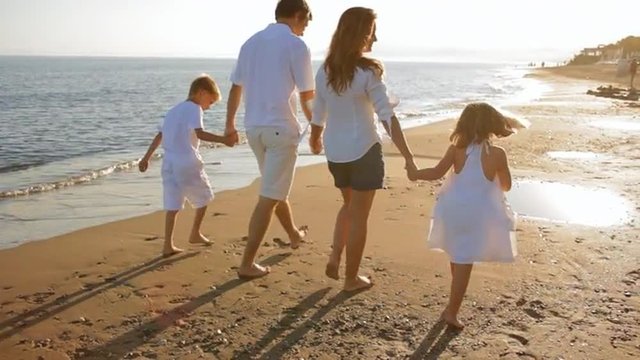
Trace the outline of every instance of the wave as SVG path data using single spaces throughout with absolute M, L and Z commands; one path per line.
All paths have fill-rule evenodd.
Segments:
M 12 190 L 0 191 L 0 200 L 4 199 L 30 195 L 59 189 L 75 185 L 87 183 L 110 174 L 130 170 L 138 165 L 139 159 L 135 159 L 118 163 L 102 168 L 66 178 L 67 179 L 58 180 L 50 182 L 30 185 Z M 153 159 L 161 158 L 161 154 L 155 154 Z

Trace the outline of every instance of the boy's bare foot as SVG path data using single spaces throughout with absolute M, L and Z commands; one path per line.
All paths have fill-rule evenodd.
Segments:
M 290 241 L 290 247 L 293 249 L 297 249 L 304 240 L 308 232 L 308 227 L 307 225 L 303 225 L 298 228 L 294 233 L 290 234 L 289 233 Z
M 185 250 L 175 247 L 176 246 L 172 246 L 168 248 L 165 247 L 162 252 L 162 256 L 165 257 L 169 257 L 176 254 L 182 253 Z
M 253 263 L 249 269 L 240 268 L 237 273 L 239 278 L 245 280 L 249 280 L 259 278 L 265 276 L 270 273 L 271 269 L 267 265 L 266 267 L 255 263 Z
M 191 235 L 190 240 L 189 238 L 189 243 L 194 244 L 199 244 L 206 245 L 208 246 L 213 244 L 213 242 L 211 241 L 201 233 L 199 233 L 195 235 Z
M 458 330 L 462 330 L 464 328 L 464 324 L 458 321 L 457 316 L 450 313 L 448 309 L 445 309 L 442 313 L 440 317 L 443 320 L 450 326 Z
M 354 279 L 345 279 L 343 290 L 348 292 L 352 292 L 360 290 L 364 290 L 372 287 L 373 283 L 371 279 L 367 277 L 359 275 Z
M 339 280 L 339 263 L 335 263 L 330 260 L 326 265 L 325 271 L 325 275 L 330 278 L 335 280 Z

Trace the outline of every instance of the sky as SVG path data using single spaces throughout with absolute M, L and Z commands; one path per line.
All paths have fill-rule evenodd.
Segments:
M 307 0 L 313 12 L 313 19 L 303 36 L 315 58 L 322 58 L 341 13 L 351 6 L 365 6 L 374 9 L 378 15 L 377 26 L 378 43 L 374 45 L 374 53 L 384 59 L 450 61 L 564 61 L 584 47 L 614 42 L 629 35 L 640 35 L 637 8 L 631 9 L 632 0 L 587 1 L 583 0 L 440 0 Z M 142 56 L 165 57 L 235 57 L 242 43 L 254 33 L 274 21 L 275 0 L 0 0 L 0 55 Z

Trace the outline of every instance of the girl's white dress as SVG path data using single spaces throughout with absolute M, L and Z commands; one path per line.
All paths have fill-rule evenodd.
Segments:
M 511 209 L 502 190 L 497 175 L 493 181 L 489 181 L 483 173 L 481 159 L 482 151 L 489 151 L 488 143 L 470 144 L 466 150 L 467 157 L 463 169 L 457 175 L 453 167 L 440 190 L 433 212 L 428 240 L 428 247 L 444 251 L 449 255 L 452 263 L 467 264 L 478 262 L 512 262 L 517 253 L 515 235 L 516 215 Z

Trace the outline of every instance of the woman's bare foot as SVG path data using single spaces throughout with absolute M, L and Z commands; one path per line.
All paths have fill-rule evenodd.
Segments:
M 448 325 L 458 330 L 462 330 L 464 328 L 464 324 L 458 321 L 457 316 L 458 315 L 451 314 L 448 309 L 445 309 L 442 313 L 440 318 L 445 321 Z
M 343 290 L 348 292 L 352 292 L 360 290 L 364 290 L 372 287 L 374 282 L 368 277 L 359 275 L 354 279 L 345 279 Z
M 214 243 L 202 234 L 203 233 L 198 232 L 198 233 L 194 235 L 192 234 L 189 240 L 189 243 L 194 244 L 199 244 L 206 245 L 208 246 L 213 244 Z
M 296 229 L 293 233 L 289 234 L 290 242 L 290 247 L 293 249 L 297 249 L 304 240 L 308 232 L 308 227 L 307 225 L 303 225 Z
M 270 273 L 271 269 L 267 266 L 267 267 L 254 263 L 247 269 L 240 267 L 237 273 L 239 278 L 245 280 L 249 280 L 265 276 Z
M 176 247 L 172 245 L 173 246 L 167 247 L 166 246 L 163 248 L 162 255 L 164 257 L 169 257 L 176 254 L 182 253 L 185 250 Z
M 326 265 L 325 271 L 325 275 L 330 278 L 335 280 L 339 280 L 339 262 L 334 262 L 330 260 Z

